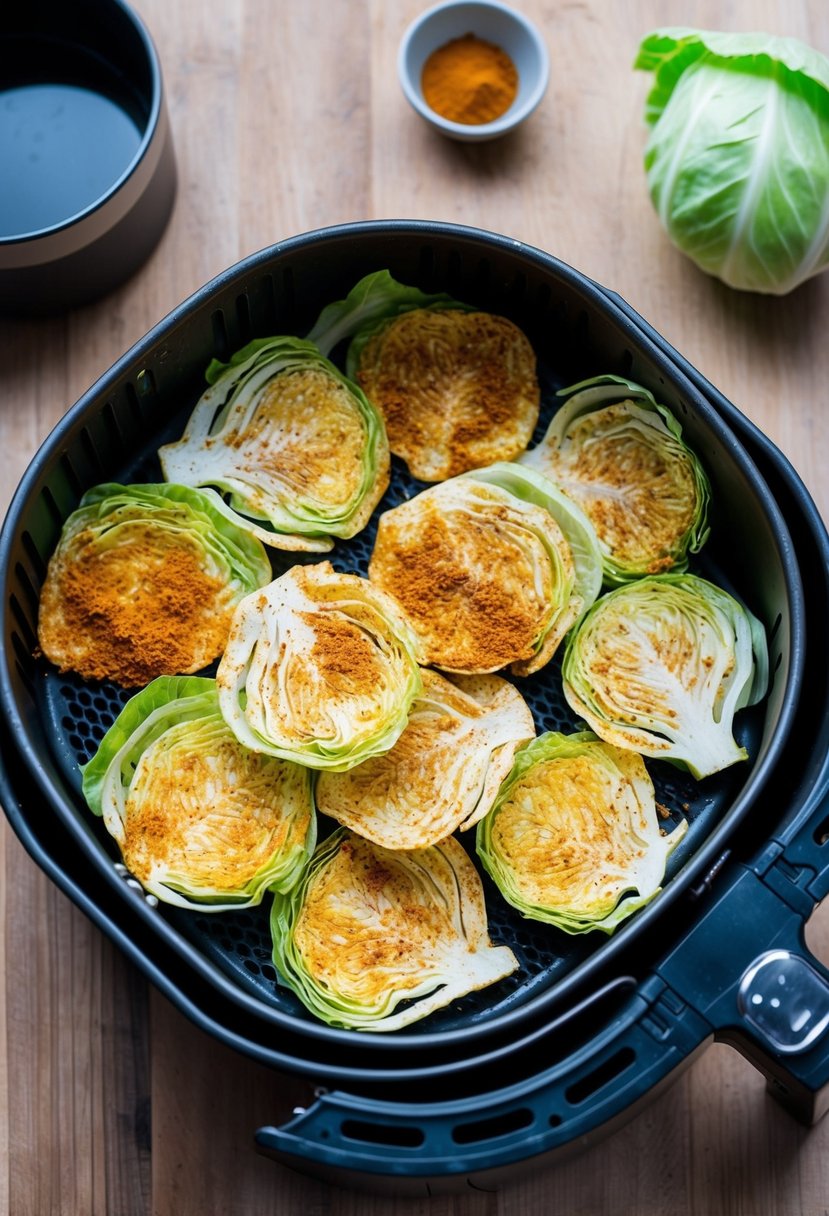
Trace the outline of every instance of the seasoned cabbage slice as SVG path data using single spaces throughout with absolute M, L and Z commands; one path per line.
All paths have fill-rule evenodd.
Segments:
M 470 674 L 492 672 L 507 666 L 517 675 L 531 674 L 549 661 L 564 636 L 592 602 L 601 586 L 601 559 L 593 530 L 583 513 L 539 473 L 502 462 L 431 487 L 381 516 L 368 574 L 373 583 L 396 598 L 418 638 L 420 662 L 451 672 Z
M 64 524 L 56 550 L 50 559 L 39 605 L 38 635 L 41 652 L 62 671 L 73 671 L 90 680 L 109 679 L 125 687 L 138 687 L 161 675 L 197 672 L 218 657 L 225 644 L 233 611 L 243 597 L 272 579 L 270 563 L 262 544 L 226 518 L 220 498 L 212 492 L 171 484 L 120 485 L 110 482 L 89 489 Z
M 95 756 L 82 769 L 84 797 L 118 843 L 126 867 L 157 899 L 186 908 L 219 911 L 257 905 L 267 890 L 287 890 L 298 880 L 316 843 L 316 820 L 310 772 L 301 766 L 250 751 L 239 744 L 221 716 L 214 680 L 192 677 L 159 677 L 129 700 L 102 740 Z
M 410 705 L 420 689 L 420 672 L 413 654 L 414 640 L 392 600 L 360 576 L 335 572 L 329 561 L 313 565 L 295 567 L 241 602 L 235 614 L 217 676 L 221 711 L 232 730 L 245 746 L 316 768 L 345 769 L 390 749 L 404 729 Z
M 229 506 L 241 524 L 267 544 L 278 549 L 322 552 L 332 549 L 332 537 L 350 538 L 363 528 L 389 483 L 389 451 L 382 419 L 359 387 L 344 377 L 310 342 L 286 336 L 256 340 L 238 352 L 228 364 L 212 363 L 207 371 L 210 385 L 198 402 L 179 441 L 162 446 L 159 455 L 166 480 L 211 487 L 229 495 Z
M 386 270 L 362 278 L 345 299 L 327 306 L 309 335 L 326 354 L 343 338 L 349 338 L 346 373 L 360 384 L 384 417 L 391 451 L 405 460 L 414 477 L 432 483 L 497 461 L 511 459 L 526 448 L 538 419 L 540 396 L 534 350 L 523 332 L 507 318 L 476 310 L 444 294 L 428 294 L 397 282 Z
M 599 599 L 568 640 L 562 667 L 564 693 L 570 706 L 605 741 L 679 764 L 699 779 L 747 758 L 747 752 L 733 737 L 734 713 L 764 696 L 768 677 L 768 653 L 764 629 L 759 621 L 731 595 L 701 577 L 685 573 L 649 576 L 616 589 Z
M 559 392 L 570 399 L 553 417 L 542 442 L 519 458 L 520 462 L 543 472 L 582 508 L 593 524 L 602 550 L 605 583 L 615 585 L 644 574 L 687 569 L 688 554 L 698 552 L 708 537 L 707 510 L 710 494 L 709 481 L 696 455 L 681 438 L 682 429 L 670 411 L 640 385 L 611 375 L 589 379 Z
M 688 830 L 684 819 L 666 835 L 660 830 L 653 785 L 640 755 L 599 741 L 590 731 L 567 735 L 551 732 L 538 737 L 518 753 L 512 770 L 503 785 L 492 810 L 477 826 L 477 849 L 482 862 L 506 900 L 528 918 L 546 922 L 574 935 L 597 929 L 610 933 L 627 917 L 654 898 L 662 885 L 667 858 Z
M 512 973 L 519 964 L 508 946 L 494 946 L 489 939 L 481 879 L 461 844 L 452 837 L 425 849 L 389 851 L 340 827 L 319 846 L 302 880 L 291 893 L 275 895 L 271 919 L 274 963 L 279 977 L 319 1019 L 334 1026 L 378 1032 L 396 1031 L 470 993 L 492 984 Z
M 423 689 L 412 705 L 406 728 L 391 750 L 343 773 L 320 772 L 316 790 L 318 809 L 362 836 L 386 848 L 400 850 L 429 847 L 459 829 L 466 830 L 486 814 L 511 766 L 517 747 L 535 736 L 533 717 L 521 694 L 511 683 L 494 675 L 458 676 L 452 681 L 426 668 L 422 671 Z

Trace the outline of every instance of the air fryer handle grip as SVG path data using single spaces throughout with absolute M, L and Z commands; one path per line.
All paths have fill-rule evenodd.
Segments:
M 535 1047 L 528 1077 L 507 1088 L 441 1102 L 387 1101 L 344 1092 L 320 1092 L 312 1105 L 282 1127 L 263 1127 L 255 1134 L 258 1151 L 296 1170 L 335 1181 L 377 1189 L 380 1180 L 395 1177 L 395 1188 L 426 1194 L 432 1180 L 445 1187 L 449 1179 L 485 1189 L 509 1166 L 585 1137 L 669 1082 L 710 1040 L 710 1029 L 690 1008 L 662 1008 L 663 984 L 654 978 L 646 983 L 602 1032 L 569 1056 L 543 1069 L 543 1044 Z M 484 1069 L 481 1080 L 503 1079 L 503 1074 Z M 555 1034 L 549 1051 L 555 1059 Z
M 805 922 L 829 889 L 829 799 L 824 776 L 817 795 L 787 820 L 776 837 L 749 865 L 732 867 L 728 880 L 680 944 L 658 965 L 657 972 L 673 992 L 685 997 L 713 1027 L 718 1039 L 732 1043 L 766 1075 L 771 1092 L 801 1121 L 811 1125 L 829 1109 L 829 971 L 813 957 L 805 942 Z

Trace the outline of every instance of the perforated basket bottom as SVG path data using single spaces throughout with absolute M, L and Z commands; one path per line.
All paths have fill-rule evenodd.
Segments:
M 573 937 L 547 925 L 525 919 L 505 902 L 488 876 L 482 872 L 491 938 L 512 948 L 520 964 L 518 971 L 490 988 L 472 994 L 410 1029 L 415 1033 L 448 1030 L 496 1017 L 547 989 L 599 948 L 605 938 L 602 932 Z M 203 957 L 217 965 L 240 989 L 269 1006 L 302 1019 L 312 1019 L 292 993 L 280 985 L 271 958 L 268 897 L 260 907 L 239 912 L 210 913 L 189 912 L 161 904 L 158 911 Z M 131 693 L 109 683 L 91 684 L 43 665 L 39 691 L 42 713 L 48 724 L 50 743 L 62 771 L 77 794 L 77 814 L 93 819 L 81 798 L 78 766 L 88 761 Z M 668 764 L 648 762 L 658 802 L 671 813 L 665 830 L 684 817 L 690 822 L 689 832 L 670 860 L 666 881 L 683 866 L 727 810 L 744 777 L 730 770 L 700 784 Z M 563 697 L 559 657 L 553 659 L 543 670 L 516 683 L 532 711 L 538 733 L 583 729 Z M 391 485 L 368 527 L 349 542 L 338 542 L 329 559 L 338 570 L 365 575 L 374 543 L 378 514 L 418 493 L 425 485 L 412 479 L 401 462 L 394 458 Z M 135 482 L 162 480 L 155 451 L 161 444 L 179 436 L 194 401 L 128 466 L 112 473 L 112 481 Z M 560 384 L 550 372 L 541 367 L 542 411 L 534 442 L 541 437 L 557 404 L 554 394 Z M 743 714 L 738 737 L 753 755 L 762 730 L 758 716 Z M 93 823 L 105 854 L 117 862 L 117 849 L 98 820 Z M 274 575 L 278 575 L 298 560 L 292 555 L 273 553 Z M 725 586 L 729 581 L 705 561 L 699 571 Z M 474 830 L 460 837 L 475 864 Z M 320 817 L 320 839 L 335 825 Z M 316 555 L 298 558 L 307 563 L 321 560 Z

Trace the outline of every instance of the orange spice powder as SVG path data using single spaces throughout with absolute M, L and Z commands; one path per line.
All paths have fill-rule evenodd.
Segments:
M 478 125 L 493 121 L 506 112 L 516 97 L 518 86 L 518 72 L 511 58 L 499 47 L 470 33 L 442 45 L 429 56 L 423 67 L 421 85 L 426 103 L 438 114 L 450 121 L 468 125 Z

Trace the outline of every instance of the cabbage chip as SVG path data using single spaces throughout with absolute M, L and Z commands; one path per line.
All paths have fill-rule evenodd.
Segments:
M 310 772 L 301 766 L 251 752 L 239 744 L 220 714 L 215 682 L 207 677 L 159 677 L 129 700 L 99 745 L 96 755 L 82 768 L 83 792 L 91 811 L 100 816 L 119 847 L 126 867 L 159 900 L 182 907 L 215 912 L 258 905 L 267 891 L 286 891 L 298 881 L 316 844 L 316 820 Z
M 519 965 L 509 946 L 494 946 L 489 938 L 481 879 L 462 845 L 452 837 L 427 848 L 404 851 L 387 850 L 340 827 L 318 847 L 301 882 L 289 893 L 275 895 L 271 918 L 273 958 L 280 982 L 291 989 L 311 1012 L 329 1025 L 375 1032 L 395 1031 L 511 974 Z
M 347 769 L 391 748 L 406 726 L 408 711 L 421 686 L 420 671 L 413 653 L 414 639 L 399 615 L 395 602 L 358 575 L 337 573 L 327 561 L 315 565 L 297 566 L 242 601 L 234 615 L 227 644 L 216 675 L 223 715 L 242 745 L 318 769 Z
M 682 428 L 671 412 L 644 387 L 617 376 L 607 375 L 585 380 L 557 393 L 569 399 L 553 417 L 542 441 L 518 461 L 546 474 L 564 493 L 578 503 L 593 524 L 602 551 L 604 583 L 615 586 L 644 574 L 686 570 L 689 553 L 698 553 L 709 534 L 707 515 L 710 491 L 709 479 L 694 452 L 681 440 Z
M 662 887 L 667 858 L 688 830 L 685 819 L 663 836 L 658 819 L 653 785 L 641 756 L 598 740 L 591 731 L 568 735 L 552 732 L 538 737 L 518 753 L 514 766 L 502 786 L 492 810 L 477 826 L 477 848 L 480 859 L 507 902 L 528 918 L 551 924 L 573 935 L 598 930 L 610 934 L 626 918 L 653 899 Z
M 601 557 L 593 528 L 580 509 L 537 471 L 504 462 L 439 483 L 381 515 L 369 569 L 370 581 L 396 599 L 418 639 L 418 661 L 449 672 L 481 674 L 509 667 L 514 675 L 529 675 L 549 662 L 564 636 L 594 600 L 601 587 Z
M 391 451 L 403 459 L 414 477 L 433 483 L 472 469 L 517 456 L 528 444 L 539 416 L 540 397 L 534 350 L 523 332 L 507 318 L 471 308 L 444 294 L 428 294 L 399 283 L 385 270 L 363 278 L 344 300 L 327 306 L 309 335 L 327 353 L 343 337 L 351 337 L 346 359 L 346 373 L 359 383 L 384 417 Z
M 382 418 L 359 387 L 351 382 L 308 341 L 283 336 L 255 340 L 236 353 L 227 365 L 212 361 L 206 374 L 210 385 L 199 400 L 180 439 L 159 449 L 164 478 L 189 485 L 211 486 L 228 495 L 228 508 L 242 525 L 268 545 L 283 550 L 326 552 L 333 547 L 332 537 L 350 538 L 363 529 L 389 483 L 389 450 Z
M 261 543 L 227 518 L 221 498 L 212 491 L 165 483 L 123 485 L 107 482 L 89 489 L 65 522 L 55 551 L 50 559 L 39 603 L 38 637 L 42 653 L 62 671 L 71 670 L 90 680 L 109 679 L 126 687 L 141 686 L 157 675 L 194 673 L 214 661 L 224 649 L 233 611 L 241 598 L 272 579 L 271 563 Z M 169 643 L 160 649 L 157 638 L 162 623 L 169 627 Z
M 729 593 L 696 575 L 671 573 L 649 576 L 616 589 L 599 599 L 567 641 L 562 667 L 564 695 L 573 710 L 605 741 L 649 756 L 673 761 L 699 779 L 747 758 L 747 751 L 732 737 L 735 712 L 762 699 L 768 683 L 768 651 L 763 625 Z
M 412 705 L 406 727 L 396 744 L 382 756 L 371 759 L 344 773 L 320 772 L 315 792 L 320 811 L 384 848 L 400 850 L 427 848 L 459 829 L 467 830 L 488 812 L 519 746 L 536 736 L 532 713 L 514 684 L 495 675 L 457 676 L 452 682 L 435 671 L 422 670 L 423 689 Z
M 650 130 L 644 160 L 652 202 L 672 242 L 702 269 L 735 289 L 784 295 L 829 264 L 829 60 L 799 40 L 760 33 L 723 33 L 684 28 L 665 28 L 649 34 L 641 44 L 634 66 L 654 72 L 654 83 L 646 103 L 645 118 Z

